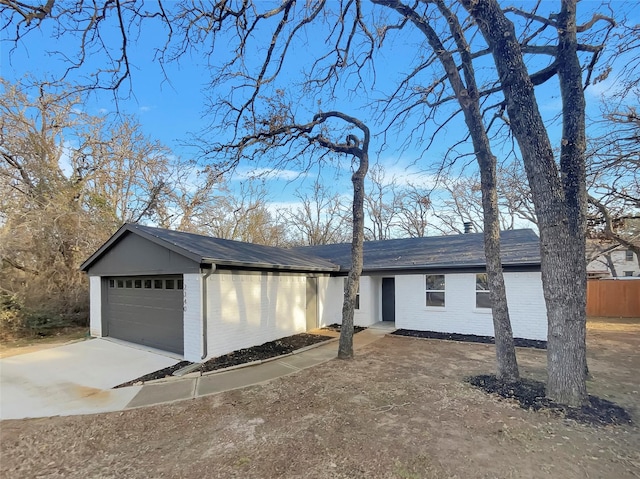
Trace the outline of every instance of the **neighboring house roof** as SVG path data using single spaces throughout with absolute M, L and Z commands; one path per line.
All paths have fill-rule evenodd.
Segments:
M 368 272 L 389 270 L 471 268 L 484 267 L 486 263 L 484 249 L 483 233 L 473 233 L 447 236 L 398 239 L 363 242 L 363 271 Z M 538 236 L 530 229 L 501 231 L 501 254 L 503 266 L 540 266 L 540 248 Z M 342 272 L 349 270 L 351 263 L 351 243 L 292 248 L 294 251 L 319 257 L 340 264 Z
M 120 238 L 127 234 L 135 234 L 201 264 L 210 264 L 261 269 L 275 269 L 301 271 L 323 271 L 330 272 L 338 269 L 337 265 L 321 258 L 317 258 L 287 249 L 216 238 L 190 233 L 176 231 L 128 223 L 122 226 L 106 243 L 81 265 L 80 269 L 86 271 L 110 249 L 115 246 Z

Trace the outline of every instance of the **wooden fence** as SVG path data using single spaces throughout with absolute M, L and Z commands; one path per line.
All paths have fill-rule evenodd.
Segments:
M 587 289 L 587 316 L 616 317 L 632 318 L 640 317 L 640 280 L 604 280 L 588 280 Z

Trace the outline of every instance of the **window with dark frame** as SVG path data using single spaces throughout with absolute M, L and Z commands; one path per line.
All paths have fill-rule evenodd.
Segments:
M 426 306 L 439 307 L 445 307 L 445 275 L 435 274 L 430 275 L 426 275 Z
M 142 281 L 141 279 L 138 279 L 134 280 L 134 287 L 135 289 L 139 289 L 142 288 Z
M 625 257 L 626 261 L 633 261 L 634 259 L 634 253 L 632 250 L 628 250 L 626 251 L 626 255 Z
M 482 273 L 480 274 L 476 274 L 476 308 L 491 308 L 491 302 L 490 298 L 488 282 L 488 278 L 486 273 Z
M 172 279 L 169 279 L 165 280 L 165 289 L 175 289 L 175 281 Z
M 147 289 L 151 289 L 152 287 L 152 280 L 150 279 L 145 279 L 144 282 L 144 288 Z
M 163 289 L 163 280 L 161 279 L 155 279 L 154 282 L 154 289 Z
M 624 271 L 624 276 L 627 277 L 633 277 L 633 271 Z
M 117 288 L 124 288 L 124 280 L 120 279 L 119 278 L 116 282 L 117 286 Z
M 183 290 L 184 288 L 184 283 L 183 279 L 178 279 L 177 282 L 177 289 L 179 290 Z
M 358 282 L 354 308 L 355 310 L 359 310 L 360 308 L 360 286 L 359 282 Z M 347 278 L 344 278 L 344 288 L 346 288 L 347 280 Z
M 111 288 L 115 288 L 115 281 L 114 279 L 110 279 L 109 282 L 109 287 Z

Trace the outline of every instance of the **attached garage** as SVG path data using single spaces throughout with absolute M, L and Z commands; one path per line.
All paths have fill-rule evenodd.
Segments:
M 183 312 L 183 275 L 153 276 L 115 277 L 106 278 L 105 297 L 103 303 L 103 320 L 106 330 L 103 335 L 183 355 L 184 351 Z
M 114 338 L 183 356 L 185 352 L 184 329 L 185 306 L 184 275 L 201 275 L 201 256 L 177 247 L 170 242 L 160 241 L 141 227 L 126 225 L 82 265 L 82 269 L 88 273 L 90 280 L 90 293 L 91 309 L 90 328 L 93 336 Z
M 280 248 L 250 244 L 134 224 L 125 224 L 80 267 L 89 275 L 90 293 L 90 331 L 92 336 L 114 338 L 179 355 L 192 362 L 197 362 L 226 353 L 308 330 L 318 324 L 317 278 L 337 270 L 338 266 L 321 259 L 313 258 Z

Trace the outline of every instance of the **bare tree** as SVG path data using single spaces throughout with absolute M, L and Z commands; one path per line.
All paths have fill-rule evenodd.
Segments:
M 576 25 L 576 0 L 562 0 L 560 13 L 552 19 L 539 19 L 545 27 L 553 27 L 557 33 L 557 46 L 549 52 L 555 57 L 550 69 L 558 78 L 562 95 L 563 139 L 561 143 L 560 164 L 558 168 L 547 130 L 537 105 L 532 78 L 524 60 L 523 51 L 512 23 L 495 0 L 476 1 L 460 0 L 477 24 L 492 54 L 498 72 L 512 131 L 519 145 L 532 194 L 541 235 L 541 252 L 543 288 L 548 310 L 548 371 L 547 394 L 559 402 L 577 406 L 586 402 L 586 320 L 585 315 L 586 293 L 585 234 L 586 191 L 585 172 L 585 107 L 579 49 L 584 48 L 577 40 L 577 32 L 587 30 L 604 17 L 596 18 L 584 25 Z M 536 17 L 530 13 L 514 9 L 513 13 L 532 19 Z M 602 49 L 596 46 L 588 48 L 596 54 Z
M 365 226 L 365 233 L 368 240 L 385 240 L 393 237 L 396 224 L 398 208 L 397 200 L 398 198 L 398 188 L 395 178 L 389 178 L 386 173 L 384 168 L 381 164 L 377 164 L 372 167 L 368 180 L 368 187 L 365 196 L 365 209 L 368 221 Z
M 268 203 L 268 193 L 263 184 L 258 180 L 250 180 L 241 184 L 238 191 L 230 191 L 227 186 L 222 187 L 207 206 L 198 219 L 198 232 L 220 238 L 275 246 L 285 244 L 285 235 L 283 225 L 277 223 L 274 213 L 269 210 Z
M 477 83 L 471 47 L 465 35 L 465 30 L 457 15 L 441 0 L 429 1 L 425 7 L 406 4 L 398 0 L 371 0 L 375 3 L 394 10 L 401 16 L 403 23 L 410 22 L 425 36 L 427 43 L 434 55 L 433 61 L 439 63 L 444 72 L 444 78 L 440 80 L 438 88 L 442 88 L 446 81 L 452 91 L 452 95 L 461 110 L 469 133 L 480 172 L 483 214 L 484 243 L 487 272 L 492 308 L 496 350 L 497 378 L 506 381 L 516 381 L 519 376 L 512 330 L 510 322 L 500 251 L 500 230 L 497 191 L 496 158 L 492 151 L 480 104 L 481 93 Z M 448 27 L 452 47 L 446 48 L 444 34 L 439 34 L 434 26 L 438 14 Z M 461 64 L 457 65 L 453 51 L 459 56 Z M 429 12 L 430 3 L 436 11 Z
M 433 216 L 438 220 L 435 226 L 438 230 L 446 234 L 459 233 L 464 233 L 464 223 L 471 223 L 472 229 L 477 232 L 482 231 L 482 215 L 481 186 L 476 178 L 470 177 L 461 177 L 459 178 L 442 178 L 439 183 L 439 187 L 442 191 L 441 197 L 433 206 Z
M 339 344 L 338 359 L 351 359 L 353 355 L 353 322 L 355 303 L 363 262 L 364 220 L 364 182 L 369 166 L 369 155 L 370 129 L 359 119 L 338 111 L 316 113 L 311 122 L 303 123 L 296 121 L 291 105 L 283 100 L 283 93 L 279 92 L 266 116 L 256 121 L 252 126 L 253 132 L 235 141 L 216 145 L 214 152 L 230 155 L 232 164 L 239 162 L 242 157 L 253 157 L 258 152 L 264 153 L 271 152 L 282 155 L 279 151 L 290 152 L 292 147 L 300 149 L 296 157 L 311 149 L 317 151 L 320 158 L 324 158 L 329 154 L 343 154 L 352 157 L 358 163 L 351 176 L 353 187 L 351 263 L 344 289 L 344 298 L 342 312 L 342 324 Z M 347 126 L 337 129 L 344 132 L 344 141 L 337 140 L 335 131 L 330 128 L 329 123 L 336 120 Z M 361 138 L 351 132 L 354 128 L 361 132 Z M 277 164 L 282 165 L 289 161 L 286 157 Z
M 2 198 L 2 219 L 0 223 L 0 256 L 1 260 L 0 291 L 13 297 L 26 319 L 32 318 L 40 327 L 62 326 L 69 321 L 81 323 L 86 319 L 88 301 L 86 278 L 78 269 L 81 262 L 101 244 L 125 221 L 143 220 L 152 217 L 166 190 L 163 177 L 167 169 L 168 156 L 165 148 L 143 136 L 138 125 L 128 117 L 112 123 L 105 117 L 88 115 L 80 110 L 81 97 L 70 94 L 64 85 L 59 87 L 41 84 L 32 89 L 20 84 L 13 85 L 2 80 L 0 104 L 0 194 Z
M 447 176 L 440 178 L 438 185 L 439 191 L 438 199 L 433 204 L 433 216 L 439 221 L 434 221 L 433 226 L 444 233 L 464 233 L 463 223 L 471 223 L 473 230 L 482 232 L 482 202 L 481 195 L 482 187 L 478 179 L 472 176 L 465 176 L 455 177 Z M 514 161 L 497 168 L 498 209 L 499 219 L 502 231 L 524 226 L 533 227 L 537 226 L 537 220 L 523 170 L 518 162 Z
M 431 223 L 430 219 L 432 215 L 431 211 L 432 203 L 430 196 L 430 190 L 410 184 L 402 189 L 396 204 L 398 209 L 397 216 L 397 227 L 403 237 L 423 237 L 427 236 L 428 228 Z
M 615 111 L 606 115 L 604 126 L 607 133 L 592 141 L 588 157 L 589 214 L 588 218 L 589 236 L 594 239 L 606 239 L 633 251 L 640 266 L 640 229 L 636 226 L 640 221 L 640 116 L 634 107 L 630 107 L 625 111 Z M 615 276 L 615 267 L 612 272 Z
M 300 206 L 292 210 L 283 212 L 285 224 L 293 244 L 308 246 L 349 242 L 351 218 L 350 213 L 345 205 L 342 197 L 337 194 L 332 194 L 327 186 L 315 181 L 311 188 L 311 192 L 297 191 L 296 196 L 301 202 Z

